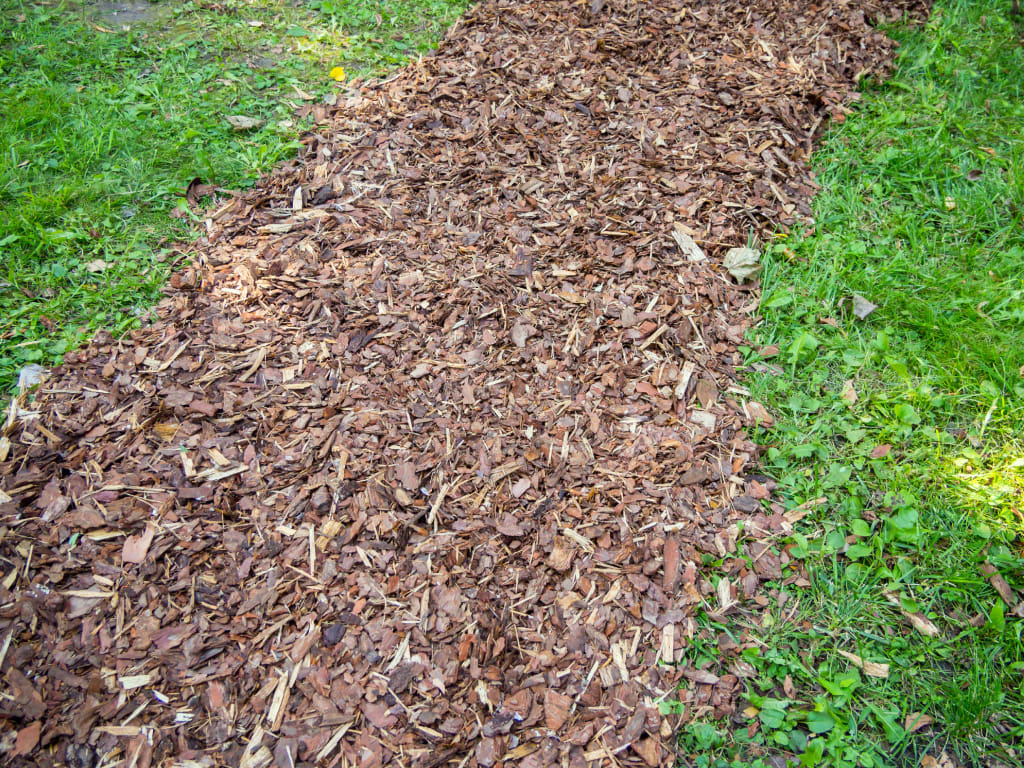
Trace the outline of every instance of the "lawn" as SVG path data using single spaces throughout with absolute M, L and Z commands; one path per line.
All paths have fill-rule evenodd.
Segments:
M 127 3 L 5 3 L 0 21 L 0 394 L 9 394 L 25 364 L 51 364 L 101 326 L 118 334 L 141 322 L 175 263 L 188 257 L 174 247 L 199 235 L 201 219 L 186 203 L 184 192 L 193 178 L 227 191 L 247 187 L 277 162 L 295 156 L 304 120 L 298 116 L 303 106 L 349 86 L 354 78 L 380 73 L 430 49 L 467 4 L 464 0 L 392 0 L 372 5 L 354 0 L 176 2 L 135 0 Z M 259 128 L 237 131 L 226 118 L 239 116 L 257 121 Z M 128 13 L 111 14 L 110 7 L 128 6 Z
M 759 431 L 764 473 L 778 480 L 777 500 L 799 520 L 792 535 L 778 543 L 792 559 L 769 610 L 720 624 L 705 618 L 690 660 L 714 668 L 722 634 L 739 639 L 754 675 L 747 680 L 749 706 L 734 724 L 697 722 L 681 736 L 686 765 L 775 765 L 785 755 L 805 766 L 998 766 L 1024 763 L 1024 653 L 1021 597 L 1024 586 L 1024 141 L 1024 21 L 1010 13 L 1010 1 L 941 0 L 925 26 L 898 25 L 889 31 L 902 42 L 897 71 L 888 83 L 864 83 L 862 103 L 842 125 L 833 125 L 813 160 L 823 188 L 814 205 L 815 225 L 767 246 L 760 320 L 746 349 L 748 385 L 778 420 L 774 428 Z M 855 295 L 878 306 L 862 320 L 854 312 Z

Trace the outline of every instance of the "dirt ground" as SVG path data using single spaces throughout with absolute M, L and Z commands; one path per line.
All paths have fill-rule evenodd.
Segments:
M 5 682 L 0 713 L 9 765 L 420 766 L 670 765 L 677 724 L 694 716 L 730 717 L 749 670 L 738 655 L 754 638 L 718 638 L 721 665 L 705 670 L 686 663 L 696 614 L 746 614 L 751 628 L 789 557 L 774 544 L 798 516 L 771 502 L 772 481 L 756 473 L 757 450 L 745 430 L 768 415 L 737 380 L 738 350 L 757 304 L 757 282 L 739 283 L 722 265 L 724 254 L 806 217 L 816 186 L 804 163 L 823 121 L 843 119 L 859 76 L 885 73 L 893 47 L 867 20 L 901 14 L 909 3 L 521 1 L 487 0 L 467 13 L 433 56 L 312 110 L 317 128 L 304 139 L 305 151 L 246 195 L 222 200 L 207 216 L 207 237 L 194 246 L 195 265 L 175 274 L 154 323 L 119 341 L 101 336 L 54 372 L 32 404 L 21 400 L 0 441 L 0 660 Z

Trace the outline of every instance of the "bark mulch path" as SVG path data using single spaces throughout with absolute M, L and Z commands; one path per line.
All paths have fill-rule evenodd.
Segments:
M 757 293 L 734 282 L 720 265 L 723 251 L 805 215 L 815 186 L 804 165 L 814 132 L 829 116 L 841 119 L 857 75 L 887 66 L 893 47 L 864 18 L 907 8 L 848 2 L 514 2 L 488 0 L 468 13 L 433 56 L 323 108 L 301 158 L 211 214 L 195 266 L 175 275 L 156 322 L 118 342 L 104 336 L 68 358 L 9 425 L 0 443 L 0 721 L 7 764 L 177 766 L 585 766 L 668 765 L 679 718 L 733 713 L 746 671 L 737 643 L 722 639 L 718 672 L 679 664 L 696 629 L 694 612 L 756 614 L 788 558 L 772 544 L 792 523 L 768 499 L 772 484 L 747 473 L 758 452 L 743 430 L 765 413 L 733 378 Z

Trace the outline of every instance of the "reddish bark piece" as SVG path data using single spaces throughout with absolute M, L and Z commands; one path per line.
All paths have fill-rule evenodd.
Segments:
M 42 697 L 39 692 L 29 679 L 19 670 L 11 668 L 6 672 L 6 681 L 10 687 L 10 691 L 13 695 L 12 704 L 3 706 L 4 710 L 25 718 L 33 719 L 41 717 L 46 710 Z
M 654 768 L 663 765 L 663 760 L 664 752 L 658 741 L 652 738 L 646 738 L 632 744 L 633 750 L 642 757 L 646 764 Z
M 682 671 L 684 677 L 697 683 L 706 684 L 714 684 L 718 682 L 720 678 L 713 673 L 703 670 L 691 668 L 687 668 Z
M 499 533 L 507 536 L 516 537 L 523 536 L 525 532 L 514 515 L 507 514 L 500 517 L 495 526 Z
M 396 468 L 396 474 L 400 483 L 408 491 L 416 491 L 419 486 L 419 480 L 413 463 L 408 461 L 403 461 L 398 464 Z
M 675 591 L 679 584 L 681 575 L 679 544 L 677 538 L 671 537 L 665 541 L 664 556 L 664 577 L 663 588 L 666 593 L 670 594 Z
M 495 738 L 484 737 L 478 742 L 474 753 L 477 763 L 485 768 L 489 768 L 495 764 L 500 756 Z
M 164 628 L 152 635 L 151 641 L 160 651 L 166 651 L 177 647 L 195 632 L 196 627 L 191 625 L 178 625 Z
M 225 706 L 225 689 L 223 684 L 219 681 L 215 681 L 210 683 L 207 689 L 207 697 L 209 706 L 214 709 L 219 709 Z
M 980 567 L 983 573 L 988 576 L 988 580 L 1007 606 L 1012 609 L 1016 607 L 1017 601 L 1014 592 L 1005 579 L 991 563 L 985 562 Z
M 122 560 L 127 563 L 139 564 L 145 561 L 147 555 L 154 536 L 156 532 L 155 526 L 148 524 L 143 532 L 126 538 L 122 550 Z
M 13 757 L 24 756 L 29 754 L 35 749 L 39 742 L 42 723 L 37 720 L 17 732 L 14 747 L 10 754 Z

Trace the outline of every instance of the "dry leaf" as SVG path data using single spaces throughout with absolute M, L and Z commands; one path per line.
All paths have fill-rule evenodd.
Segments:
M 520 479 L 512 486 L 511 491 L 514 498 L 520 498 L 531 488 L 531 481 L 527 476 Z
M 18 387 L 19 390 L 25 390 L 35 386 L 41 383 L 46 374 L 46 369 L 40 365 L 32 363 L 25 366 L 19 370 Z
M 695 394 L 702 407 L 706 409 L 711 407 L 718 400 L 719 392 L 715 382 L 707 378 L 702 378 L 697 381 L 695 390 Z
M 858 396 L 854 386 L 853 380 L 848 380 L 843 383 L 841 394 L 841 398 L 851 406 L 857 402 Z
M 723 263 L 725 268 L 734 279 L 741 283 L 754 278 L 761 272 L 760 253 L 750 248 L 731 248 L 726 254 Z
M 562 537 L 556 537 L 552 550 L 548 558 L 548 565 L 558 572 L 566 572 L 571 566 L 575 551 L 574 548 L 568 545 Z
M 1000 596 L 1005 604 L 1011 608 L 1017 605 L 1016 597 L 1013 591 L 1005 579 L 991 563 L 985 562 L 980 567 L 983 573 L 987 575 L 990 583 Z
M 859 294 L 853 294 L 853 311 L 855 316 L 860 320 L 864 320 L 879 307 Z
M 793 508 L 784 513 L 784 517 L 788 522 L 793 523 L 797 522 L 802 519 L 815 508 L 828 503 L 828 498 L 823 496 L 808 500 Z
M 907 715 L 905 719 L 904 728 L 909 733 L 913 733 L 926 727 L 934 723 L 934 719 L 930 716 L 919 712 L 915 712 Z
M 841 650 L 837 650 L 837 653 L 850 660 L 855 666 L 864 671 L 866 675 L 873 677 L 885 679 L 889 677 L 890 666 L 886 663 L 878 663 L 864 660 L 859 656 L 855 654 Z
M 511 330 L 511 337 L 515 345 L 521 348 L 525 347 L 527 339 L 537 332 L 535 327 L 531 325 L 523 323 L 516 323 Z
M 743 407 L 746 412 L 755 425 L 761 424 L 769 428 L 775 425 L 774 418 L 764 406 L 758 402 L 754 401 L 747 401 Z
M 791 675 L 787 674 L 783 681 L 783 691 L 787 698 L 796 699 L 797 693 Z
M 920 764 L 921 768 L 960 768 L 958 764 L 944 749 L 937 758 L 929 754 L 922 756 Z

